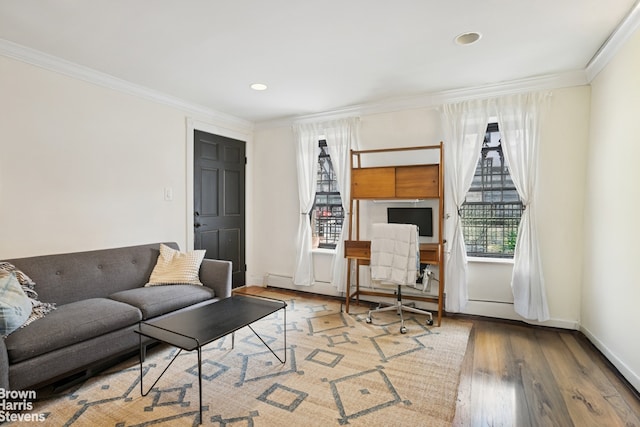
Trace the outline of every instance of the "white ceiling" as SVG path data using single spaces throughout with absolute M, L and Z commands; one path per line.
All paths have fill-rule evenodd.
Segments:
M 194 105 L 256 123 L 331 111 L 398 98 L 511 82 L 519 80 L 585 70 L 589 63 L 621 24 L 640 8 L 635 0 L 324 0 L 320 2 L 291 0 L 0 0 L 0 39 L 80 65 Z M 468 31 L 481 32 L 482 38 L 475 45 L 461 46 L 454 44 L 455 36 Z M 249 89 L 254 82 L 266 83 L 270 89 L 260 92 Z

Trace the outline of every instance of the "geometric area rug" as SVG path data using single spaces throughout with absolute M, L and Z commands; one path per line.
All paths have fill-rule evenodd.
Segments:
M 343 313 L 337 300 L 269 290 L 261 294 L 286 300 L 287 337 L 285 350 L 282 326 L 282 309 L 252 326 L 281 358 L 286 350 L 286 363 L 282 365 L 247 327 L 235 333 L 235 347 L 231 349 L 231 337 L 226 337 L 204 347 L 202 352 L 203 426 L 224 426 L 450 426 L 454 416 L 461 365 L 465 354 L 471 323 L 443 317 L 441 327 L 426 325 L 424 315 L 405 314 L 406 334 L 399 334 L 399 317 L 394 312 L 378 313 L 369 325 L 364 320 L 367 307 L 354 305 L 350 314 Z M 198 424 L 199 405 L 196 352 L 183 352 L 146 397 L 141 397 L 138 358 L 134 357 L 91 378 L 75 388 L 56 394 L 39 391 L 30 413 L 47 417 L 42 426 L 194 426 Z M 144 366 L 145 388 L 151 385 L 177 350 L 162 344 L 149 350 Z

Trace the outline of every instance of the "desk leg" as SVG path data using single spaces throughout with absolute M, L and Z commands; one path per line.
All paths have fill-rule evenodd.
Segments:
M 360 296 L 359 292 L 360 274 L 360 259 L 356 260 L 356 293 L 355 291 L 356 299 L 356 303 L 359 307 L 360 302 L 359 298 Z
M 351 294 L 351 264 L 352 260 L 351 258 L 347 258 L 347 268 L 346 289 L 345 311 L 348 315 L 349 313 L 349 309 Z

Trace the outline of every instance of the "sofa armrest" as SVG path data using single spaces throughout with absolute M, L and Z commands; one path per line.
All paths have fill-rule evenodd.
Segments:
M 204 259 L 201 266 L 200 273 L 200 281 L 206 286 L 214 290 L 217 298 L 226 298 L 231 296 L 232 284 L 232 263 L 229 261 L 209 259 Z
M 4 338 L 0 337 L 0 388 L 5 390 L 9 390 L 9 364 L 7 350 Z

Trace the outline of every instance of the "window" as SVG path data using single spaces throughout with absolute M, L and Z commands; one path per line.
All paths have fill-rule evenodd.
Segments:
M 319 141 L 320 152 L 318 160 L 317 184 L 314 205 L 310 214 L 311 226 L 314 239 L 314 247 L 334 249 L 340 237 L 342 229 L 344 214 L 340 194 L 336 177 L 330 157 L 327 151 L 327 145 L 325 140 Z
M 480 158 L 478 162 L 472 183 L 460 212 L 464 237 L 468 256 L 503 258 L 513 258 L 518 227 L 524 208 L 510 175 L 502 150 L 499 128 L 497 123 L 490 123 L 487 128 Z

